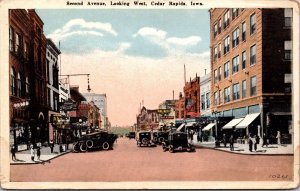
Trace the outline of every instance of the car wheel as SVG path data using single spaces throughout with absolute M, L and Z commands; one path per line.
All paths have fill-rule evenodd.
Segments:
M 93 141 L 91 140 L 87 140 L 86 143 L 86 145 L 88 148 L 92 148 L 93 146 Z
M 169 152 L 172 153 L 174 152 L 174 149 L 172 145 L 170 145 L 169 148 Z
M 80 151 L 82 152 L 86 152 L 87 151 L 87 147 L 86 144 L 82 143 L 81 145 L 80 143 Z
M 143 138 L 142 141 L 142 142 L 145 146 L 146 144 L 147 146 L 148 140 L 147 138 Z
M 160 143 L 164 142 L 164 138 L 162 137 L 159 138 L 159 143 Z
M 108 142 L 104 142 L 102 145 L 102 149 L 104 150 L 108 150 L 110 146 Z
M 164 152 L 168 151 L 167 150 L 167 148 L 165 144 L 162 145 L 163 151 Z
M 72 147 L 73 152 L 77 152 L 76 153 L 80 151 L 80 146 L 78 142 L 77 142 L 73 144 L 73 149 Z

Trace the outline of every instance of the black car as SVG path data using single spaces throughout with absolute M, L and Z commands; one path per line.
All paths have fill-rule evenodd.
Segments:
M 97 149 L 108 150 L 113 149 L 113 145 L 116 139 L 117 139 L 117 135 L 103 131 L 99 131 L 101 132 L 94 132 L 83 136 L 77 141 L 73 144 L 73 151 L 76 152 L 85 152 L 92 149 Z
M 153 143 L 151 137 L 152 139 L 151 132 L 147 131 L 139 131 L 141 132 L 137 132 L 137 134 L 136 138 L 137 144 L 139 147 L 144 146 L 154 146 L 155 144 Z
M 168 150 L 172 153 L 176 150 L 185 150 L 189 152 L 194 151 L 195 151 L 195 149 L 192 145 L 188 143 L 188 137 L 187 133 L 179 132 L 171 132 L 173 133 L 169 133 L 168 140 L 167 139 L 164 143 L 163 141 L 162 147 L 164 152 Z
M 129 132 L 128 137 L 130 139 L 135 139 L 135 132 Z
M 157 132 L 153 132 L 153 143 L 157 144 L 161 144 L 167 140 L 168 138 L 169 132 L 167 131 L 155 131 Z

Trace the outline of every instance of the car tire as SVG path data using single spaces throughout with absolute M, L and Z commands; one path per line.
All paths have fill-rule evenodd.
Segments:
M 153 140 L 155 142 L 157 142 L 157 137 L 154 137 Z
M 165 151 L 166 153 L 167 149 L 166 145 L 163 145 L 162 147 L 164 153 Z
M 174 149 L 172 145 L 169 145 L 169 152 L 172 153 L 174 152 Z
M 86 152 L 88 148 L 87 148 L 86 144 L 82 143 L 81 145 L 80 143 L 80 151 L 82 152 Z
M 73 144 L 73 149 L 72 147 L 73 152 L 78 153 L 80 150 L 80 146 L 78 142 L 77 142 Z
M 86 145 L 88 148 L 92 148 L 93 146 L 93 141 L 91 140 L 87 140 L 86 143 Z
M 109 150 L 110 145 L 109 144 L 108 142 L 104 142 L 102 145 L 102 149 L 105 150 Z
M 147 145 L 148 141 L 148 139 L 147 138 L 143 138 L 142 140 L 142 144 L 145 145 Z
M 164 137 L 161 137 L 158 139 L 159 143 L 165 142 L 164 141 Z

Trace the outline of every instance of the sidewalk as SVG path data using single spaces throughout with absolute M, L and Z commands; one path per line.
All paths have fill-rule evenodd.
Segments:
M 293 145 L 291 144 L 282 144 L 280 145 L 274 144 L 262 147 L 262 143 L 257 145 L 257 150 L 255 151 L 250 152 L 249 149 L 249 145 L 247 144 L 241 144 L 235 143 L 234 146 L 234 151 L 230 151 L 229 144 L 228 142 L 227 147 L 224 147 L 224 144 L 221 143 L 220 147 L 215 147 L 215 143 L 213 142 L 199 142 L 198 143 L 196 139 L 193 139 L 193 141 L 189 140 L 190 143 L 196 147 L 201 148 L 209 148 L 222 151 L 236 153 L 240 154 L 257 155 L 292 155 L 294 154 L 293 149 Z
M 50 147 L 42 147 L 41 149 L 41 153 L 40 160 L 37 160 L 37 156 L 35 154 L 35 158 L 33 162 L 31 159 L 30 152 L 30 150 L 21 151 L 16 153 L 16 159 L 18 160 L 13 161 L 10 152 L 10 163 L 11 165 L 24 164 L 45 164 L 45 162 L 51 163 L 50 162 L 50 160 L 60 156 L 68 153 L 71 152 L 72 148 L 72 144 L 69 144 L 69 149 L 64 152 L 60 153 L 59 150 L 59 145 L 55 145 L 53 151 L 53 153 L 51 153 Z

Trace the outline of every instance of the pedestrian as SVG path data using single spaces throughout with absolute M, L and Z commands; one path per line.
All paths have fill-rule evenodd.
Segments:
M 252 152 L 253 143 L 252 138 L 251 136 L 253 135 L 249 134 L 248 142 L 249 146 L 249 151 Z
M 40 158 L 41 152 L 40 147 L 37 147 L 37 159 L 40 160 Z
M 30 148 L 31 160 L 34 161 L 35 151 L 32 144 L 31 146 L 30 144 Z
M 266 134 L 264 132 L 263 136 L 263 140 L 262 147 L 266 146 L 267 148 L 268 146 L 268 138 Z
M 53 141 L 51 139 L 50 143 L 50 147 L 51 153 L 53 153 L 54 145 Z
M 13 161 L 17 160 L 16 157 L 16 151 L 15 146 L 12 146 L 11 150 L 12 158 Z
M 229 139 L 230 146 L 230 150 L 233 151 L 234 149 L 234 138 L 232 134 Z
M 63 148 L 61 143 L 59 147 L 60 153 L 64 152 L 63 151 Z
M 227 144 L 226 135 L 226 134 L 223 134 L 223 140 L 224 146 L 225 148 Z
M 277 140 L 277 144 L 280 145 L 281 143 L 281 139 L 280 141 L 281 137 L 280 131 L 277 131 L 277 135 L 276 136 Z
M 254 135 L 253 139 L 254 149 L 256 152 L 257 148 L 257 135 Z

